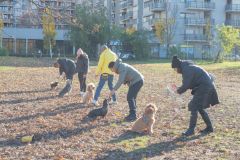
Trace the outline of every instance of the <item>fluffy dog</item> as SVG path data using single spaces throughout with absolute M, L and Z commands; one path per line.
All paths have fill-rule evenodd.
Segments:
M 142 117 L 138 118 L 133 125 L 131 131 L 141 133 L 153 134 L 153 125 L 155 122 L 155 114 L 157 110 L 157 108 L 155 104 L 150 103 L 150 104 L 147 105 L 145 109 L 145 112 L 144 112 Z
M 110 99 L 104 99 L 102 107 L 97 109 L 92 110 L 88 113 L 87 117 L 94 119 L 95 119 L 99 116 L 101 117 L 105 117 L 107 115 L 108 111 L 109 103 Z
M 93 83 L 89 83 L 87 86 L 87 91 L 84 93 L 82 102 L 85 104 L 87 104 L 91 103 L 91 102 L 93 99 L 94 94 L 95 86 Z
M 51 82 L 50 86 L 52 88 L 50 89 L 55 89 L 57 87 L 59 83 L 58 81 L 54 81 L 56 82 Z

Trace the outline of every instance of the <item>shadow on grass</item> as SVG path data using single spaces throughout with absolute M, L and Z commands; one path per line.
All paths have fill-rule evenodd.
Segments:
M 115 139 L 114 139 L 108 142 L 111 143 L 119 143 L 125 140 L 128 140 L 133 139 L 137 137 L 145 136 L 145 134 L 136 133 L 136 132 L 127 131 L 125 132 Z
M 50 96 L 40 97 L 33 99 L 20 99 L 10 100 L 4 101 L 6 100 L 1 101 L 0 104 L 11 104 L 26 103 L 38 101 L 42 101 L 51 99 L 58 98 L 58 96 L 56 95 L 53 96 Z
M 112 160 L 110 159 L 119 160 L 126 160 L 124 159 L 138 160 L 146 158 L 152 158 L 157 156 L 161 156 L 162 154 L 167 152 L 171 152 L 179 148 L 181 148 L 185 146 L 185 144 L 183 143 L 178 143 L 181 142 L 187 142 L 193 140 L 198 139 L 201 137 L 205 136 L 204 134 L 200 134 L 200 135 L 193 136 L 188 138 L 189 137 L 183 137 L 181 136 L 169 141 L 159 142 L 161 143 L 150 144 L 150 145 L 146 147 L 133 150 L 128 152 L 120 149 L 110 150 L 109 150 L 102 154 L 104 155 L 101 157 L 95 158 L 98 160 Z M 122 135 L 116 140 L 111 141 L 114 142 L 120 142 L 127 139 L 135 138 L 136 135 L 128 136 L 130 135 Z
M 0 92 L 0 95 L 4 95 L 4 94 L 8 95 L 13 94 L 17 94 L 30 93 L 38 93 L 51 91 L 51 89 L 40 89 L 42 90 L 37 90 L 23 91 L 12 91 L 4 92 Z
M 100 125 L 89 125 L 86 127 L 81 127 L 83 128 L 78 127 L 73 129 L 61 129 L 54 131 L 48 131 L 34 134 L 34 137 L 32 142 L 30 143 L 43 142 L 49 141 L 53 140 L 70 138 L 71 137 L 80 135 L 86 132 L 88 132 L 95 128 L 100 127 L 108 126 L 109 124 L 110 123 L 106 122 Z M 7 147 L 17 147 L 25 145 L 29 143 L 21 143 L 20 138 L 24 136 L 22 135 L 23 136 L 18 135 L 19 138 L 3 140 L 0 140 L 0 148 Z
M 12 118 L 10 119 L 4 119 L 0 120 L 0 124 L 3 123 L 7 123 L 20 122 L 26 120 L 35 119 L 33 118 L 43 117 L 56 116 L 56 115 L 61 113 L 65 113 L 79 109 L 81 109 L 85 107 L 84 105 L 79 105 L 79 103 L 72 103 L 70 104 L 58 107 L 52 111 L 47 111 L 42 113 L 38 113 L 31 115 L 24 116 Z

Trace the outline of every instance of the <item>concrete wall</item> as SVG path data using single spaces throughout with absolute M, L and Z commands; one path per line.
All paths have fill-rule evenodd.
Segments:
M 42 29 L 26 28 L 6 28 L 6 26 L 3 30 L 3 38 L 8 38 L 25 39 L 29 39 L 42 40 L 43 38 L 43 33 Z M 68 30 L 56 30 L 57 34 L 56 35 L 56 40 L 68 40 L 67 36 Z

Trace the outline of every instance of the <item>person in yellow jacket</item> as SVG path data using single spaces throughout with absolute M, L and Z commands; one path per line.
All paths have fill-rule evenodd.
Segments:
M 94 106 L 95 105 L 97 105 L 97 102 L 100 95 L 100 93 L 105 84 L 106 81 L 108 81 L 108 86 L 110 91 L 111 90 L 112 92 L 113 86 L 113 81 L 114 75 L 112 71 L 108 68 L 109 63 L 113 61 L 116 61 L 117 57 L 118 56 L 105 45 L 103 46 L 102 46 L 99 60 L 96 72 L 96 77 L 98 77 L 100 76 L 99 82 L 97 87 L 96 90 L 93 101 Z M 112 104 L 116 104 L 116 96 L 114 93 L 112 96 Z

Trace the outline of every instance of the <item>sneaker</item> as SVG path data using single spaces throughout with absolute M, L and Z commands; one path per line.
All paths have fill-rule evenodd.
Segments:
M 114 105 L 118 103 L 117 101 L 111 101 L 110 100 L 109 105 Z
M 208 134 L 213 132 L 213 128 L 211 127 L 206 127 L 206 128 L 200 131 L 200 133 L 204 134 Z
M 181 134 L 184 136 L 190 136 L 194 134 L 194 131 L 189 129 Z
M 80 92 L 80 96 L 82 97 L 83 96 L 85 92 Z
M 92 103 L 94 106 L 98 106 L 99 105 L 97 101 L 95 100 L 93 100 Z
M 136 115 L 132 114 L 130 114 L 126 117 L 125 118 L 124 120 L 130 122 L 132 122 L 136 120 L 137 119 Z

